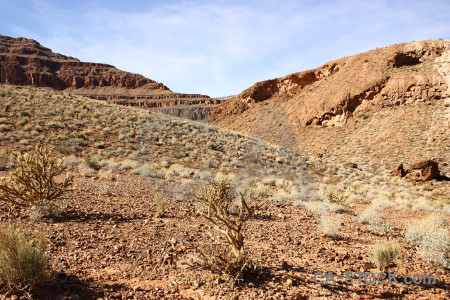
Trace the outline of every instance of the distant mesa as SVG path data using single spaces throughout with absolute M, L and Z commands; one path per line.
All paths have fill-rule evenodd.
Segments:
M 106 64 L 82 62 L 75 58 L 56 53 L 41 45 L 35 40 L 23 38 L 16 38 L 0 35 L 0 83 L 4 83 L 16 85 L 29 85 L 41 87 L 48 87 L 96 99 L 109 101 L 124 105 L 137 106 L 160 109 L 164 107 L 166 113 L 180 114 L 180 116 L 190 116 L 194 119 L 199 117 L 207 118 L 209 114 L 222 100 L 212 99 L 207 95 L 174 93 L 165 85 L 140 75 L 119 70 L 113 66 Z M 176 110 L 166 109 L 173 106 L 178 106 Z

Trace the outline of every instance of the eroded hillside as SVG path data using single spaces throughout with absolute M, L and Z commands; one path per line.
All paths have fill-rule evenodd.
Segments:
M 377 166 L 385 165 L 391 167 L 401 162 L 411 163 L 417 160 L 436 157 L 448 173 L 447 161 L 450 161 L 450 120 L 450 40 L 440 40 L 399 44 L 332 61 L 316 69 L 293 74 L 281 78 L 260 82 L 220 106 L 212 116 L 212 120 L 220 126 L 245 133 L 293 149 L 297 149 L 309 155 L 327 158 L 343 162 L 352 162 Z

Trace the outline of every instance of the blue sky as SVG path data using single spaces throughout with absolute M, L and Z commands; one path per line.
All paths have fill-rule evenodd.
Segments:
M 25 37 L 35 39 L 53 51 L 78 58 L 83 61 L 109 63 L 120 69 L 141 74 L 152 79 L 163 83 L 176 92 L 207 94 L 216 97 L 236 94 L 258 81 L 279 77 L 287 74 L 317 67 L 331 60 L 396 43 L 429 39 L 450 38 L 450 1 L 350 0 L 346 1 L 306 0 L 220 1 L 158 0 L 154 1 L 82 0 L 0 0 L 0 34 L 16 37 Z

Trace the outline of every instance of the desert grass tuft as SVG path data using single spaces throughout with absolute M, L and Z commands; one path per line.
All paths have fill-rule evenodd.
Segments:
M 398 253 L 400 249 L 400 245 L 396 243 L 377 243 L 373 245 L 373 258 L 377 267 L 381 270 L 385 269 L 386 267 L 390 265 L 398 254 Z

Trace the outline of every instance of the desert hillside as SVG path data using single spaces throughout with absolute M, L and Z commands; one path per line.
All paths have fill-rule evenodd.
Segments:
M 55 215 L 43 215 L 35 206 L 20 209 L 0 201 L 0 223 L 3 229 L 12 224 L 21 229 L 28 229 L 34 237 L 45 236 L 47 243 L 45 250 L 53 278 L 24 291 L 11 289 L 0 279 L 0 293 L 3 298 L 31 297 L 39 299 L 359 299 L 368 295 L 373 298 L 448 299 L 448 222 L 450 209 L 448 184 L 443 180 L 417 184 L 391 175 L 388 169 L 357 168 L 343 164 L 334 164 L 274 145 L 256 138 L 202 123 L 176 118 L 137 107 L 126 107 L 77 95 L 70 95 L 53 89 L 17 86 L 2 84 L 0 88 L 0 179 L 5 180 L 19 165 L 13 153 L 30 153 L 38 145 L 45 145 L 53 150 L 54 158 L 64 158 L 64 165 L 73 176 L 75 190 L 64 195 L 55 203 L 62 204 Z M 210 180 L 227 180 L 246 197 L 255 211 L 243 229 L 249 266 L 237 283 L 224 271 L 198 267 L 199 247 L 209 241 L 210 234 L 217 234 L 213 225 L 204 218 L 198 196 L 210 186 Z M 386 269 L 397 274 L 399 284 L 346 284 L 341 279 L 335 284 L 317 284 L 314 275 L 318 272 L 332 272 L 341 277 L 347 272 L 379 272 Z M 379 265 L 373 254 L 375 243 L 389 243 L 401 244 L 400 251 L 387 266 Z M 405 284 L 402 278 L 408 274 L 435 275 L 437 279 L 433 284 Z M 426 242 L 417 244 L 418 237 L 423 237 Z
M 0 35 L 0 83 L 19 85 L 27 85 L 39 87 L 49 87 L 69 93 L 81 95 L 96 99 L 109 101 L 128 106 L 140 106 L 155 110 L 161 109 L 165 113 L 197 120 L 206 119 L 210 113 L 222 101 L 213 99 L 206 95 L 177 93 L 173 92 L 163 84 L 140 75 L 119 70 L 113 66 L 107 64 L 83 62 L 75 58 L 56 53 L 41 45 L 35 40 L 23 38 L 14 38 Z
M 440 162 L 441 166 L 445 172 L 449 173 L 450 148 L 450 40 L 431 40 L 426 41 L 398 44 L 335 60 L 315 69 L 289 75 L 284 77 L 257 83 L 237 96 L 223 103 L 213 114 L 211 118 L 214 123 L 220 126 L 237 131 L 313 156 L 326 158 L 336 162 L 356 163 L 377 168 L 381 166 L 392 168 L 401 163 L 412 163 L 417 160 L 433 158 Z

